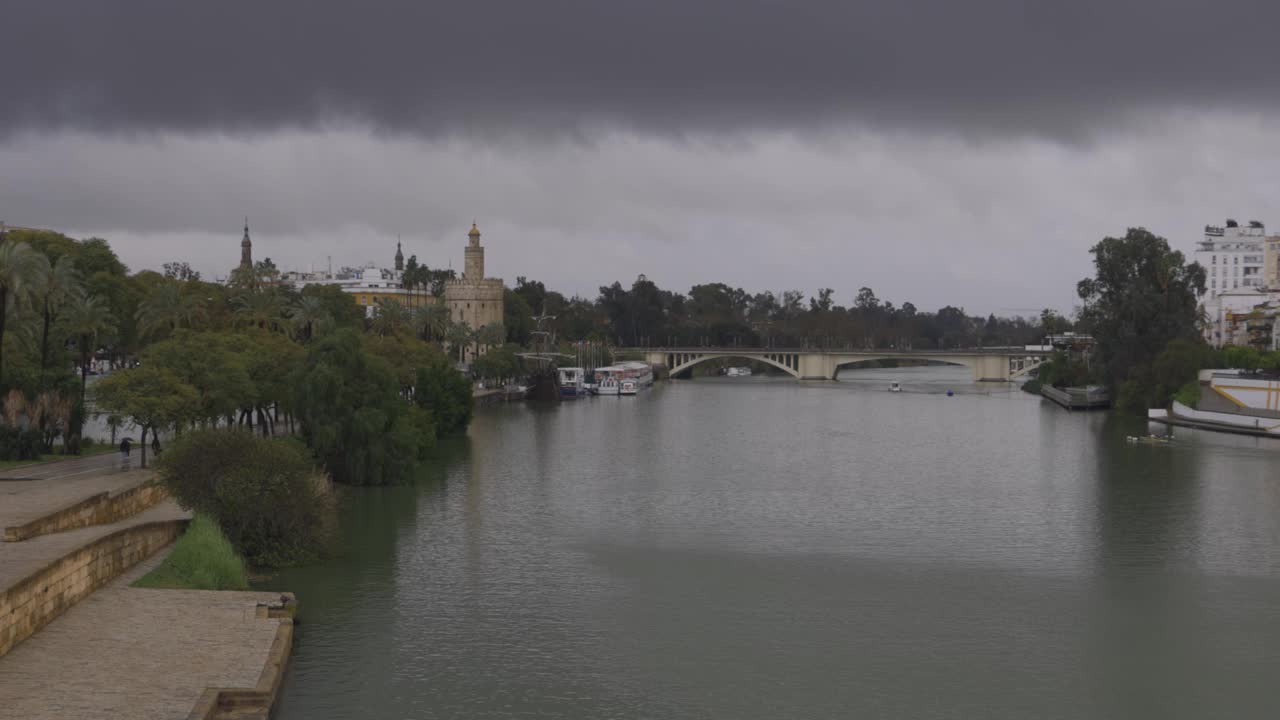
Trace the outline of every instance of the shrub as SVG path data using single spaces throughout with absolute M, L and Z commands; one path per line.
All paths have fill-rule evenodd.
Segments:
M 172 552 L 159 567 L 133 584 L 137 587 L 218 590 L 242 590 L 248 587 L 244 562 L 213 520 L 204 514 L 197 514 L 183 535 L 176 543 Z
M 35 460 L 40 458 L 45 448 L 43 433 L 37 429 L 26 429 L 4 426 L 0 426 L 0 460 Z
M 253 565 L 277 567 L 301 563 L 323 554 L 332 524 L 332 500 L 326 479 L 321 477 L 304 447 L 292 439 L 266 439 L 238 429 L 195 430 L 175 440 L 157 463 L 160 477 L 181 506 L 214 518 L 234 547 Z

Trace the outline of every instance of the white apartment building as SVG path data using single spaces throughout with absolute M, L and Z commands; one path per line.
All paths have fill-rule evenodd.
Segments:
M 1207 298 L 1211 299 L 1226 291 L 1248 288 L 1261 288 L 1266 284 L 1265 263 L 1268 239 L 1263 222 L 1250 221 L 1243 228 L 1235 220 L 1227 219 L 1225 227 L 1208 225 L 1204 228 L 1204 238 L 1199 243 L 1195 253 L 1195 260 L 1205 268 L 1207 275 L 1206 282 Z

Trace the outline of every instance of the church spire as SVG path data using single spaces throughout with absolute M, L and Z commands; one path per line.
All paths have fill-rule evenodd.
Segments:
M 251 250 L 252 248 L 247 217 L 246 216 L 245 221 L 243 238 L 241 244 L 241 259 L 240 266 L 251 269 L 253 266 Z
M 396 253 L 394 259 L 395 264 L 394 266 L 396 271 L 404 271 L 404 258 L 401 247 L 400 241 L 398 239 Z

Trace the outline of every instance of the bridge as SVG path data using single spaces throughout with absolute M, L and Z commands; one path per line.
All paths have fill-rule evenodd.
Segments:
M 673 377 L 705 362 L 723 358 L 745 359 L 765 363 L 801 380 L 834 380 L 842 367 L 863 362 L 885 360 L 924 360 L 960 365 L 970 368 L 975 381 L 1010 381 L 1026 374 L 1041 364 L 1051 354 L 1047 351 L 1018 348 L 1003 348 L 940 350 L 847 350 L 703 347 L 699 348 L 643 348 L 617 349 L 618 354 L 642 358 L 649 364 L 666 366 Z

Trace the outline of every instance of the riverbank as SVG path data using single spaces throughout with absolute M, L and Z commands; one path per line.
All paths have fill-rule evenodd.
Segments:
M 63 720 L 70 718 L 212 719 L 235 716 L 265 717 L 279 685 L 293 641 L 293 621 L 287 615 L 292 598 L 276 593 L 164 590 L 135 588 L 129 585 L 159 565 L 168 552 L 161 552 L 129 570 L 0 659 L 0 718 L 31 720 Z
M 174 718 L 266 717 L 292 646 L 292 596 L 288 594 L 129 589 L 128 585 L 162 563 L 190 516 L 176 505 L 148 471 L 129 470 L 112 456 L 104 463 L 92 458 L 20 468 L 0 478 L 0 521 L 5 541 L 0 543 L 0 718 Z

